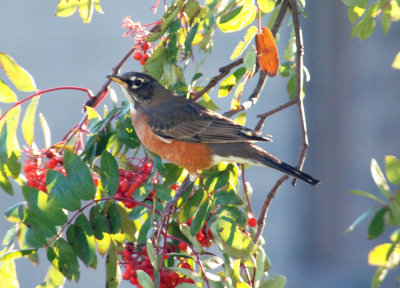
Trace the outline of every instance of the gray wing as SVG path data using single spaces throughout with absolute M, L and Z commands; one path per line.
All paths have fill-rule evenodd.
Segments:
M 162 103 L 164 105 L 151 108 L 146 113 L 149 117 L 148 122 L 154 133 L 163 138 L 172 139 L 195 143 L 214 143 L 268 141 L 272 141 L 269 138 L 261 136 L 250 129 L 237 124 L 231 120 L 194 102 L 179 97 L 178 99 L 172 99 Z

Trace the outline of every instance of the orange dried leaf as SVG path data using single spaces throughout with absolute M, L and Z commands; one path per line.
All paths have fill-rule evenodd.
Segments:
M 274 38 L 270 30 L 265 27 L 261 27 L 261 33 L 256 34 L 256 46 L 259 62 L 261 68 L 267 75 L 271 77 L 276 76 L 279 64 L 279 60 L 277 48 Z

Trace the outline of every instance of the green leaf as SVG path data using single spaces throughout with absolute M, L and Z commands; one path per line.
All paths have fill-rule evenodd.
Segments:
M 361 4 L 366 1 L 362 0 L 342 0 L 343 3 L 347 6 L 356 6 L 363 5 Z
M 215 242 L 219 243 L 221 249 L 225 253 L 231 257 L 244 260 L 248 258 L 250 254 L 254 253 L 257 247 L 254 243 L 251 237 L 242 232 L 241 228 L 237 226 L 233 219 L 229 219 L 226 217 L 218 219 L 211 224 L 211 229 Z
M 383 33 L 386 34 L 389 32 L 391 25 L 391 13 L 390 9 L 386 8 L 387 9 L 383 9 L 382 17 L 381 18 L 381 22 Z
M 55 198 L 56 202 L 62 207 L 70 211 L 78 210 L 81 205 L 80 200 L 76 196 L 72 194 L 70 185 L 68 180 L 63 174 L 56 170 L 48 169 L 46 175 L 46 185 L 49 192 L 50 196 Z
M 0 186 L 4 191 L 10 195 L 13 195 L 13 188 L 10 181 L 8 179 L 3 173 L 4 172 L 0 171 Z
M 391 193 L 388 185 L 385 178 L 383 173 L 378 164 L 376 160 L 373 158 L 371 161 L 371 168 L 370 166 L 372 176 L 375 183 L 378 187 L 382 194 L 382 195 L 388 199 L 391 197 Z
M 56 15 L 56 16 L 61 17 L 68 17 L 74 14 L 78 6 L 78 0 L 60 0 L 57 6 Z
M 39 113 L 40 122 L 41 124 L 44 137 L 45 148 L 47 149 L 50 148 L 51 144 L 51 135 L 49 127 L 45 118 L 42 113 Z
M 188 55 L 192 50 L 192 43 L 199 27 L 199 23 L 197 22 L 189 31 L 187 34 L 184 44 L 185 48 L 185 51 Z
M 0 102 L 7 103 L 9 103 L 17 101 L 17 97 L 15 93 L 0 79 Z
M 351 194 L 359 195 L 363 196 L 368 197 L 384 205 L 386 204 L 385 201 L 382 200 L 378 198 L 372 194 L 369 193 L 364 191 L 358 190 L 352 190 L 348 192 Z
M 140 285 L 144 288 L 152 288 L 153 286 L 153 282 L 151 278 L 147 273 L 142 270 L 136 270 L 138 280 Z
M 201 202 L 206 200 L 207 196 L 203 189 L 199 188 L 192 196 L 184 206 L 179 215 L 179 221 L 180 223 L 184 223 L 188 221 L 193 215 L 195 215 L 196 210 L 199 208 Z
M 373 212 L 376 210 L 374 209 L 376 208 L 372 207 L 359 216 L 353 222 L 344 233 L 346 233 L 354 230 L 354 228 L 364 220 L 368 216 Z
M 18 161 L 18 157 L 15 153 L 14 150 L 4 167 L 5 168 L 6 176 L 11 177 L 15 179 L 19 177 L 21 170 L 22 166 L 20 162 Z
M 55 199 L 49 196 L 45 193 L 40 191 L 35 188 L 27 186 L 23 186 L 22 189 L 23 195 L 29 206 L 37 214 L 44 218 L 48 221 L 53 225 L 58 226 L 64 225 L 68 220 L 68 218 L 66 214 L 57 203 Z
M 80 227 L 74 224 L 68 226 L 66 234 L 68 242 L 72 247 L 79 258 L 88 266 L 90 266 L 97 262 L 96 253 L 96 244 L 93 236 L 89 236 L 85 234 L 84 230 Z
M 20 224 L 18 238 L 18 243 L 21 249 L 30 248 L 41 248 L 45 245 L 47 244 L 46 240 L 43 235 L 35 231 L 24 224 Z M 29 256 L 36 255 L 37 254 L 33 254 Z
M 217 19 L 217 25 L 224 33 L 238 31 L 244 28 L 250 24 L 255 19 L 257 10 L 252 1 L 253 0 L 246 0 L 242 1 L 237 1 L 238 7 L 235 9 L 230 11 L 225 15 Z
M 257 32 L 257 27 L 253 25 L 247 31 L 244 37 L 244 40 L 239 42 L 237 46 L 235 48 L 230 57 L 231 60 L 233 60 L 239 57 L 248 46 L 249 44 L 253 39 Z M 263 2 L 265 1 L 260 1 Z
M 0 51 L 0 64 L 10 80 L 11 80 L 17 89 L 21 91 L 33 91 L 37 90 L 33 77 L 23 68 L 10 56 Z
M 71 192 L 76 197 L 83 200 L 92 200 L 94 197 L 96 192 L 96 188 L 94 184 L 93 178 L 85 162 L 78 156 L 69 150 L 65 150 L 63 163 L 67 173 L 67 176 Z
M 276 0 L 257 0 L 257 2 L 259 5 L 262 12 L 263 13 L 269 13 L 274 9 L 276 4 L 275 1 Z
M 243 201 L 242 200 L 236 193 L 225 191 L 219 191 L 214 194 L 215 201 L 215 205 L 243 205 Z
M 86 235 L 91 236 L 93 236 L 93 229 L 89 222 L 89 221 L 86 216 L 82 213 L 76 218 L 76 219 L 74 224 L 79 227 L 84 231 Z
M 121 278 L 121 274 L 119 262 L 118 263 L 117 251 L 116 247 L 112 244 L 107 254 L 106 261 L 106 287 L 109 288 L 115 288 L 119 287 L 119 285 Z
M 9 287 L 16 288 L 20 288 L 19 284 L 16 271 L 16 267 L 14 261 L 12 260 L 6 260 L 8 261 L 4 261 L 0 262 L 0 271 L 1 287 L 7 288 Z
M 16 132 L 18 125 L 21 108 L 20 106 L 16 106 L 11 110 L 7 114 L 4 122 L 0 123 L 0 128 L 3 123 L 2 130 L 0 134 L 0 162 L 5 163 L 7 162 L 9 157 L 11 157 L 13 151 L 19 159 L 21 153 L 20 152 L 20 148 L 16 134 Z
M 286 281 L 287 283 L 286 277 L 282 275 L 277 275 L 275 276 L 265 280 L 261 280 L 261 283 L 260 288 L 284 288 L 286 285 Z
M 351 32 L 351 37 L 357 37 L 361 40 L 365 40 L 371 36 L 374 30 L 376 25 L 376 21 L 371 17 L 364 17 L 364 19 L 360 20 L 353 28 Z
M 48 247 L 47 251 L 47 255 L 48 259 L 67 279 L 72 280 L 78 281 L 80 276 L 79 267 L 77 256 L 74 250 L 63 238 L 60 238 L 55 241 L 54 247 Z
M 64 283 L 65 278 L 63 274 L 53 266 L 51 265 L 50 264 L 49 269 L 44 280 L 46 281 L 44 282 L 43 282 L 39 285 L 35 287 L 37 288 L 54 288 L 62 286 Z
M 158 199 L 163 202 L 166 202 L 172 199 L 172 195 L 173 189 L 172 189 L 169 187 L 167 187 L 162 184 L 158 184 L 155 189 L 156 189 L 156 194 Z
M 22 130 L 24 138 L 28 145 L 31 147 L 33 142 L 34 136 L 34 129 L 35 115 L 38 103 L 39 103 L 39 97 L 38 96 L 34 97 L 33 97 L 28 106 L 22 121 Z
M 395 57 L 394 62 L 393 60 L 392 67 L 393 69 L 397 69 L 400 70 L 400 52 L 398 52 Z
M 211 201 L 207 199 L 207 200 L 203 202 L 198 211 L 194 216 L 194 217 L 190 225 L 190 231 L 191 235 L 195 235 L 199 233 L 201 231 L 205 224 L 210 214 L 211 209 L 212 205 Z
M 131 242 L 136 242 L 137 240 L 136 234 L 137 230 L 136 228 L 137 228 L 127 216 L 128 213 L 127 212 L 122 206 L 118 205 L 118 209 L 121 216 L 122 231 L 123 229 L 125 239 Z
M 90 210 L 89 215 L 89 220 L 94 232 L 94 237 L 95 235 L 96 239 L 102 240 L 104 236 L 103 233 L 109 233 L 109 226 L 108 221 L 106 217 L 103 213 L 102 207 L 98 205 L 94 205 Z
M 106 216 L 108 220 L 110 227 L 110 233 L 115 234 L 116 234 L 122 231 L 121 230 L 122 226 L 120 213 L 119 213 L 117 205 L 116 206 L 115 202 L 112 202 L 108 208 L 106 212 Z
M 117 190 L 119 183 L 119 174 L 118 165 L 115 159 L 109 152 L 105 150 L 102 154 L 101 159 L 100 166 L 101 164 L 101 174 L 100 172 L 103 188 L 110 197 L 114 196 Z
M 154 268 L 156 270 L 160 269 L 159 268 L 159 266 L 156 255 L 154 251 L 154 249 L 151 238 L 149 238 L 146 242 L 146 249 L 147 255 L 149 259 L 151 264 Z
M 165 186 L 169 186 L 177 182 L 177 181 L 181 175 L 183 170 L 183 168 L 174 164 L 170 163 L 167 163 L 162 166 L 164 166 L 164 170 L 161 172 L 160 172 L 163 177 L 165 178 L 164 180 L 164 184 Z
M 10 259 L 15 259 L 28 255 L 32 254 L 37 252 L 38 249 L 20 249 L 22 250 L 17 250 L 9 251 L 3 254 L 0 254 L 0 262 L 3 261 L 12 260 Z
M 377 211 L 370 223 L 368 229 L 368 238 L 370 239 L 374 239 L 382 235 L 385 230 L 385 222 L 386 214 L 389 210 L 389 208 L 388 207 L 384 207 Z
M 166 13 L 164 14 L 161 26 L 159 32 L 154 32 L 149 35 L 145 38 L 145 41 L 150 42 L 158 41 L 175 21 L 176 18 L 181 11 L 185 2 L 186 1 L 178 1 L 174 4 L 169 6 L 169 7 Z
M 39 234 L 46 238 L 48 238 L 52 237 L 57 234 L 57 230 L 55 226 L 51 221 L 53 221 L 46 217 L 42 213 L 38 213 L 33 209 L 28 208 L 23 210 L 23 223 L 30 227 L 33 230 Z
M 400 185 L 400 161 L 395 156 L 391 156 L 389 155 L 385 157 L 386 173 L 388 179 L 392 184 L 396 185 Z

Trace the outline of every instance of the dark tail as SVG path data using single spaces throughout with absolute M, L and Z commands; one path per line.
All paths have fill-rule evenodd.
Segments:
M 284 173 L 299 179 L 312 185 L 317 185 L 320 181 L 305 173 L 290 165 L 283 162 L 278 159 L 277 159 L 271 155 L 273 157 L 265 156 L 264 157 L 264 161 L 265 165 L 280 171 Z
M 216 156 L 217 154 L 221 159 L 226 158 L 225 161 L 229 161 L 241 163 L 246 163 L 254 165 L 264 166 L 268 166 L 275 169 L 294 177 L 299 179 L 312 185 L 317 185 L 320 181 L 301 171 L 296 168 L 285 163 L 280 160 L 274 156 L 270 154 L 261 148 L 251 143 L 241 142 L 243 143 L 209 143 L 208 145 Z

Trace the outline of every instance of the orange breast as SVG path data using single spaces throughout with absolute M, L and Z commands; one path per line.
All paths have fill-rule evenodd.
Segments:
M 161 140 L 152 130 L 147 124 L 147 117 L 140 117 L 137 113 L 133 112 L 131 116 L 134 128 L 142 144 L 148 149 L 162 158 L 170 162 L 178 165 L 188 170 L 190 174 L 196 174 L 198 170 L 206 169 L 212 166 L 211 150 L 205 144 L 199 143 L 191 143 L 174 140 L 166 139 L 168 142 Z

